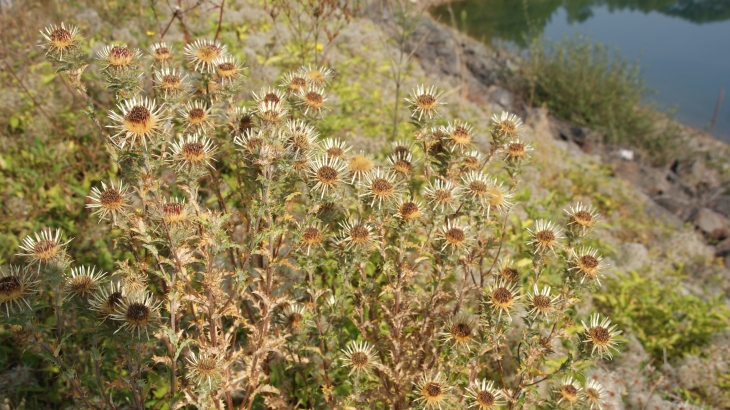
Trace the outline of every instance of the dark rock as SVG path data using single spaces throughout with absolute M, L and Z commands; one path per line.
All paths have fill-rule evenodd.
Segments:
M 691 220 L 695 226 L 707 236 L 712 239 L 719 240 L 727 238 L 730 234 L 730 221 L 722 215 L 708 208 L 700 208 L 691 216 Z
M 672 214 L 676 216 L 681 216 L 686 213 L 689 206 L 689 203 L 677 195 L 666 194 L 662 194 L 652 198 L 655 202 L 664 208 Z
M 726 258 L 726 257 L 730 256 L 730 238 L 726 238 L 715 246 L 715 256 L 718 257 Z
M 698 196 L 708 191 L 719 187 L 720 183 L 716 173 L 710 170 L 705 166 L 704 162 L 696 158 L 674 161 L 670 169 L 678 178 L 681 183 L 687 187 L 690 195 L 694 196 Z
M 730 195 L 721 195 L 710 202 L 709 206 L 714 210 L 722 215 L 730 217 Z

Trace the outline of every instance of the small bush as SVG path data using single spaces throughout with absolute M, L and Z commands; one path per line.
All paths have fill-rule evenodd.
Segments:
M 644 150 L 651 158 L 659 162 L 664 162 L 667 142 L 671 147 L 678 138 L 678 134 L 665 127 L 655 125 L 662 116 L 639 104 L 646 91 L 638 63 L 621 57 L 618 51 L 613 51 L 608 47 L 581 36 L 576 36 L 556 42 L 534 41 L 529 47 L 529 58 L 522 71 L 522 88 L 536 104 L 545 104 L 556 116 L 578 124 L 591 127 L 604 133 L 606 142 L 628 144 Z

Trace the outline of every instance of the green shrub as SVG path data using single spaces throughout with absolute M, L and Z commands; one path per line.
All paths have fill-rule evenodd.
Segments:
M 596 308 L 599 312 L 609 315 L 623 328 L 630 329 L 650 354 L 661 361 L 665 356 L 669 359 L 678 358 L 688 354 L 696 354 L 702 346 L 710 342 L 712 335 L 730 328 L 730 312 L 720 299 L 705 300 L 693 295 L 683 293 L 679 278 L 667 284 L 659 283 L 654 279 L 633 271 L 630 276 L 607 280 L 607 292 L 594 295 L 593 299 Z
M 529 96 L 530 100 L 537 104 L 545 104 L 556 116 L 580 125 L 588 126 L 604 133 L 606 142 L 628 144 L 644 150 L 651 158 L 659 162 L 666 162 L 665 153 L 673 148 L 679 134 L 668 127 L 661 127 L 656 124 L 665 118 L 640 104 L 646 91 L 638 63 L 621 57 L 618 51 L 613 51 L 608 47 L 581 36 L 575 36 L 556 42 L 546 42 L 542 39 L 534 41 L 529 47 L 529 59 L 525 62 L 521 75 L 521 87 Z

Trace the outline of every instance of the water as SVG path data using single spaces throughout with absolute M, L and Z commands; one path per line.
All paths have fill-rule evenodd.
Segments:
M 445 22 L 454 21 L 470 35 L 487 43 L 524 47 L 527 32 L 533 35 L 544 34 L 547 40 L 559 40 L 564 36 L 571 36 L 577 32 L 604 44 L 617 48 L 624 57 L 639 59 L 647 86 L 653 92 L 646 97 L 665 109 L 677 108 L 674 118 L 683 123 L 701 129 L 707 129 L 713 117 L 720 89 L 724 88 L 725 96 L 715 124 L 709 132 L 715 137 L 730 143 L 730 0 L 466 0 L 452 3 L 453 19 L 446 5 L 435 9 L 433 15 Z

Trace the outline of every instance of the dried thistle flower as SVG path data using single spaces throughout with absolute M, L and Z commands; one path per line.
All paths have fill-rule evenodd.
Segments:
M 271 125 L 279 123 L 286 115 L 288 112 L 288 110 L 281 101 L 277 102 L 271 101 L 262 101 L 261 103 L 257 104 L 255 112 L 260 119 L 265 122 L 266 125 Z
M 298 95 L 301 91 L 307 87 L 307 82 L 306 75 L 299 72 L 290 72 L 284 76 L 282 84 L 279 85 L 284 88 L 289 95 Z
M 86 208 L 97 209 L 91 215 L 99 214 L 99 222 L 110 214 L 115 224 L 117 217 L 129 205 L 130 197 L 127 185 L 120 181 L 115 185 L 114 181 L 110 181 L 108 186 L 101 180 L 102 188 L 92 187 L 91 191 L 91 195 L 87 196 L 91 203 L 86 204 Z
M 35 286 L 40 282 L 30 275 L 29 269 L 22 269 L 18 266 L 10 265 L 7 271 L 0 268 L 0 309 L 5 311 L 7 317 L 10 317 L 10 313 L 15 307 L 19 310 L 23 309 L 23 303 L 28 309 L 32 309 L 26 298 L 36 292 Z
M 595 380 L 591 379 L 586 384 L 584 388 L 584 396 L 589 405 L 591 410 L 597 407 L 599 410 L 603 410 L 603 406 L 607 405 L 606 400 L 607 393 L 602 385 Z
M 460 189 L 449 181 L 445 180 L 437 179 L 432 185 L 426 188 L 424 194 L 428 199 L 430 204 L 433 208 L 438 209 L 443 212 L 445 207 L 451 208 L 451 210 L 456 210 L 458 206 L 458 202 L 460 199 Z
M 178 114 L 182 120 L 186 131 L 197 133 L 205 133 L 213 129 L 215 125 L 212 120 L 211 113 L 211 107 L 206 108 L 206 103 L 199 100 L 189 102 L 184 106 L 178 110 Z
M 502 112 L 498 117 L 496 113 L 492 116 L 492 129 L 491 134 L 494 142 L 498 145 L 502 144 L 504 141 L 515 138 L 519 135 L 522 127 L 522 122 L 520 118 L 513 114 L 506 112 Z
M 582 388 L 574 381 L 572 377 L 569 376 L 562 379 L 555 392 L 560 398 L 557 403 L 565 402 L 572 407 L 575 404 L 581 399 L 583 395 Z
M 312 152 L 317 145 L 318 134 L 315 129 L 315 128 L 301 120 L 287 120 L 284 131 L 288 150 L 293 154 L 295 158 L 300 158 Z
M 583 247 L 573 253 L 569 261 L 570 266 L 570 270 L 581 275 L 581 283 L 583 283 L 586 279 L 590 281 L 595 280 L 598 285 L 600 285 L 601 270 L 605 268 L 605 265 L 601 256 L 597 254 L 597 250 L 589 247 Z
M 555 249 L 560 245 L 560 242 L 563 238 L 562 229 L 558 227 L 552 222 L 544 220 L 537 220 L 534 231 L 528 228 L 528 232 L 532 235 L 532 240 L 527 243 L 533 246 L 535 254 L 542 254 L 549 252 L 555 253 Z
M 194 352 L 191 352 L 187 359 L 188 362 L 186 378 L 192 380 L 196 385 L 200 386 L 207 382 L 208 389 L 213 389 L 213 382 L 217 382 L 220 380 L 224 367 L 223 359 L 214 354 L 204 353 L 200 352 L 197 356 Z
M 353 184 L 357 181 L 361 181 L 366 175 L 372 171 L 374 167 L 374 163 L 372 159 L 361 151 L 359 154 L 352 155 L 349 159 L 348 164 L 348 169 L 352 177 L 351 184 Z
M 229 114 L 228 118 L 228 122 L 231 127 L 236 135 L 241 135 L 250 130 L 254 127 L 254 112 L 250 111 L 247 107 L 235 107 L 235 109 Z
M 368 373 L 372 367 L 378 364 L 378 360 L 375 354 L 374 347 L 365 341 L 357 342 L 356 341 L 350 343 L 347 348 L 342 350 L 345 357 L 343 367 L 350 367 L 349 377 L 353 374 L 359 376 L 364 373 Z
M 321 199 L 329 191 L 335 191 L 339 186 L 342 181 L 342 178 L 346 170 L 346 165 L 338 159 L 330 157 L 321 157 L 316 159 L 312 162 L 308 171 L 309 180 L 314 183 L 312 190 L 314 192 L 321 191 Z
M 285 95 L 279 90 L 268 87 L 262 89 L 258 92 L 252 92 L 254 99 L 255 104 L 259 105 L 263 103 L 283 103 L 285 100 Z
M 443 245 L 440 250 L 443 251 L 448 247 L 451 252 L 461 251 L 470 241 L 470 236 L 468 235 L 469 227 L 460 224 L 455 220 L 449 219 L 446 224 L 442 225 L 437 235 L 436 239 L 443 242 Z
M 118 132 L 111 138 L 116 139 L 116 144 L 122 148 L 126 145 L 134 146 L 137 140 L 141 140 L 146 148 L 147 139 L 151 139 L 162 131 L 163 123 L 169 119 L 163 115 L 163 106 L 157 107 L 155 101 L 147 98 L 139 98 L 135 97 L 124 101 L 117 106 L 122 113 L 110 112 L 109 117 L 115 124 L 106 127 L 116 129 Z
M 194 70 L 203 73 L 215 73 L 215 68 L 214 61 L 220 57 L 226 55 L 226 46 L 221 44 L 216 41 L 206 40 L 199 40 L 185 46 L 184 53 L 190 64 L 194 65 Z
M 211 164 L 211 160 L 217 149 L 209 138 L 201 136 L 197 134 L 190 134 L 186 137 L 180 136 L 179 140 L 171 143 L 171 150 L 172 154 L 171 161 L 177 164 L 177 169 L 180 170 L 186 166 L 199 169 L 206 167 L 213 168 Z
M 310 65 L 306 67 L 301 67 L 298 74 L 300 77 L 305 78 L 308 84 L 315 87 L 321 87 L 326 86 L 328 82 L 333 75 L 333 71 L 330 69 L 323 66 L 319 67 Z
M 471 170 L 480 171 L 484 168 L 485 162 L 484 156 L 481 152 L 474 150 L 467 153 L 462 157 L 462 161 L 467 170 Z
M 493 197 L 490 191 L 494 192 L 495 187 L 486 175 L 481 172 L 476 171 L 472 171 L 462 177 L 462 191 L 467 198 L 479 205 L 485 207 L 488 211 L 491 207 L 490 200 Z M 501 198 L 505 198 L 503 194 Z M 495 201 L 496 203 L 500 201 Z
M 398 152 L 390 155 L 387 159 L 388 163 L 391 165 L 391 169 L 399 175 L 406 177 L 410 176 L 413 172 L 415 163 L 413 156 L 410 152 Z
M 57 229 L 55 233 L 49 228 L 45 228 L 39 233 L 35 232 L 35 239 L 29 235 L 24 238 L 19 248 L 27 253 L 19 253 L 16 255 L 29 257 L 33 262 L 46 263 L 54 261 L 59 259 L 65 255 L 65 246 L 73 239 L 70 239 L 65 242 L 61 242 L 61 230 Z
M 243 135 L 234 137 L 234 143 L 242 148 L 244 153 L 249 154 L 254 154 L 258 153 L 261 148 L 264 144 L 263 130 L 258 129 L 250 128 L 245 131 Z
M 447 127 L 445 127 L 443 131 L 445 141 L 454 148 L 462 151 L 468 148 L 472 144 L 473 138 L 473 128 L 465 122 L 454 121 L 453 123 L 450 122 Z
M 156 64 L 163 65 L 167 64 L 171 61 L 173 56 L 171 50 L 170 46 L 164 42 L 159 42 L 161 43 L 156 43 L 150 46 L 148 50 L 153 59 Z
M 84 298 L 88 296 L 99 289 L 101 280 L 107 275 L 102 271 L 96 271 L 96 267 L 88 267 L 80 266 L 72 269 L 66 280 L 65 289 L 69 297 L 80 296 Z
M 529 160 L 529 152 L 533 149 L 530 144 L 528 144 L 518 139 L 513 139 L 504 145 L 505 158 L 507 163 L 511 165 L 521 165 Z
M 518 284 L 506 282 L 502 278 L 493 282 L 488 286 L 486 294 L 486 303 L 489 308 L 498 314 L 498 320 L 500 320 L 503 313 L 507 314 L 507 315 L 511 321 L 511 313 L 515 308 L 519 300 L 522 296 L 518 292 Z
M 511 260 L 505 260 L 500 263 L 500 268 L 498 274 L 501 278 L 507 282 L 516 282 L 519 278 L 519 272 L 513 265 Z
M 494 382 L 483 378 L 481 382 L 477 380 L 474 381 L 472 387 L 466 389 L 468 393 L 466 396 L 470 403 L 469 408 L 475 408 L 481 410 L 486 410 L 504 406 L 506 405 L 506 401 L 502 392 L 494 388 Z
M 115 45 L 111 46 L 107 45 L 97 53 L 97 58 L 106 64 L 103 70 L 123 70 L 132 68 L 136 66 L 138 60 L 141 56 L 141 52 L 136 49 L 131 49 L 125 45 Z
M 510 210 L 513 205 L 511 201 L 513 196 L 502 183 L 497 181 L 496 179 L 491 179 L 488 190 L 489 197 L 487 205 L 487 216 L 489 216 L 493 210 L 501 214 L 505 214 Z
M 412 151 L 412 144 L 402 140 L 398 140 L 391 143 L 392 155 L 396 156 L 401 156 L 405 155 L 412 154 L 411 149 Z
M 306 315 L 307 311 L 305 307 L 301 305 L 297 304 L 290 304 L 282 311 L 281 315 L 281 319 L 283 323 L 287 326 L 294 332 L 298 332 L 305 323 Z
M 316 115 L 321 113 L 328 99 L 323 89 L 315 86 L 312 86 L 300 91 L 298 95 L 299 100 L 298 101 L 304 110 L 305 115 L 309 114 L 310 112 Z
M 377 203 L 378 208 L 382 207 L 383 202 L 388 203 L 392 202 L 401 192 L 401 186 L 392 173 L 385 172 L 380 169 L 376 169 L 375 171 L 370 172 L 365 175 L 365 180 L 363 183 L 364 192 L 361 196 L 369 197 L 372 199 L 370 205 L 372 207 Z
M 328 138 L 323 142 L 322 147 L 322 151 L 327 157 L 341 159 L 345 159 L 346 154 L 351 150 L 351 146 L 349 148 L 345 142 L 338 139 Z
M 534 318 L 542 317 L 545 320 L 549 320 L 552 315 L 556 312 L 556 305 L 560 297 L 559 295 L 554 297 L 551 294 L 551 287 L 547 286 L 539 290 L 538 285 L 534 284 L 533 289 L 533 293 L 527 295 L 528 306 L 529 310 L 528 314 Z
M 412 199 L 401 197 L 398 201 L 396 208 L 398 212 L 394 215 L 405 222 L 409 222 L 418 220 L 424 215 L 422 211 L 423 207 L 421 203 L 416 199 Z
M 155 87 L 163 94 L 165 98 L 182 94 L 186 91 L 187 85 L 186 83 L 187 75 L 174 68 L 166 67 L 154 72 L 154 79 Z
M 77 48 L 80 40 L 79 29 L 74 25 L 67 25 L 63 22 L 61 22 L 60 27 L 52 24 L 40 32 L 46 42 L 43 46 L 46 50 L 46 54 L 56 55 L 59 60 L 63 61 L 63 57 L 64 53 L 68 54 L 73 50 Z
M 568 217 L 568 224 L 567 222 L 568 231 L 576 235 L 585 236 L 599 220 L 598 219 L 600 214 L 593 208 L 582 203 L 578 203 L 576 206 L 572 206 L 568 209 L 565 210 Z
M 595 313 L 590 318 L 589 324 L 581 322 L 584 328 L 586 339 L 582 340 L 591 347 L 591 355 L 598 351 L 599 358 L 603 359 L 604 354 L 612 359 L 611 348 L 618 353 L 618 349 L 615 347 L 618 342 L 615 338 L 622 332 L 616 330 L 616 325 L 611 326 L 610 318 L 604 317 L 601 321 L 599 314 Z
M 424 408 L 428 410 L 437 408 L 441 410 L 444 406 L 448 406 L 451 398 L 450 392 L 451 388 L 440 372 L 435 375 L 427 374 L 421 375 L 418 383 L 414 383 L 416 392 L 414 401 Z
M 138 339 L 141 338 L 141 331 L 144 330 L 147 337 L 149 340 L 149 329 L 156 324 L 159 318 L 159 314 L 160 302 L 155 302 L 154 297 L 151 293 L 143 292 L 132 292 L 122 299 L 119 307 L 111 316 L 112 320 L 122 322 L 120 328 L 115 331 L 115 334 L 122 330 L 129 330 L 132 337 L 135 332 Z
M 226 84 L 241 78 L 243 67 L 236 59 L 228 55 L 223 55 L 212 61 L 215 71 L 221 84 Z
M 440 334 L 443 340 L 447 342 L 452 342 L 457 349 L 465 348 L 470 351 L 470 345 L 474 339 L 473 340 L 474 333 L 478 327 L 478 321 L 474 316 L 462 311 L 449 318 L 444 329 Z
M 405 100 L 411 105 L 412 113 L 412 117 L 417 118 L 419 122 L 424 115 L 430 119 L 434 117 L 440 117 L 440 106 L 446 103 L 440 101 L 441 91 L 437 91 L 435 87 L 431 86 L 427 88 L 423 85 L 421 85 L 412 90 L 410 96 Z
M 373 229 L 371 225 L 362 221 L 354 219 L 349 219 L 339 223 L 341 229 L 338 243 L 346 245 L 347 249 L 354 248 L 365 249 L 370 248 L 376 239 L 376 235 L 373 233 Z
M 306 248 L 306 253 L 308 256 L 312 247 L 323 247 L 324 242 L 326 239 L 326 228 L 322 227 L 321 221 L 316 220 L 300 228 L 301 235 L 300 244 L 299 243 L 300 248 Z
M 189 214 L 187 206 L 184 199 L 172 198 L 171 200 L 163 199 L 160 210 L 162 217 L 168 225 L 175 225 L 183 223 L 187 221 Z
M 120 309 L 125 299 L 125 291 L 119 282 L 110 282 L 108 290 L 104 287 L 100 287 L 97 292 L 93 294 L 92 299 L 89 301 L 91 309 L 95 312 L 98 318 L 103 322 L 107 319 L 119 309 Z

